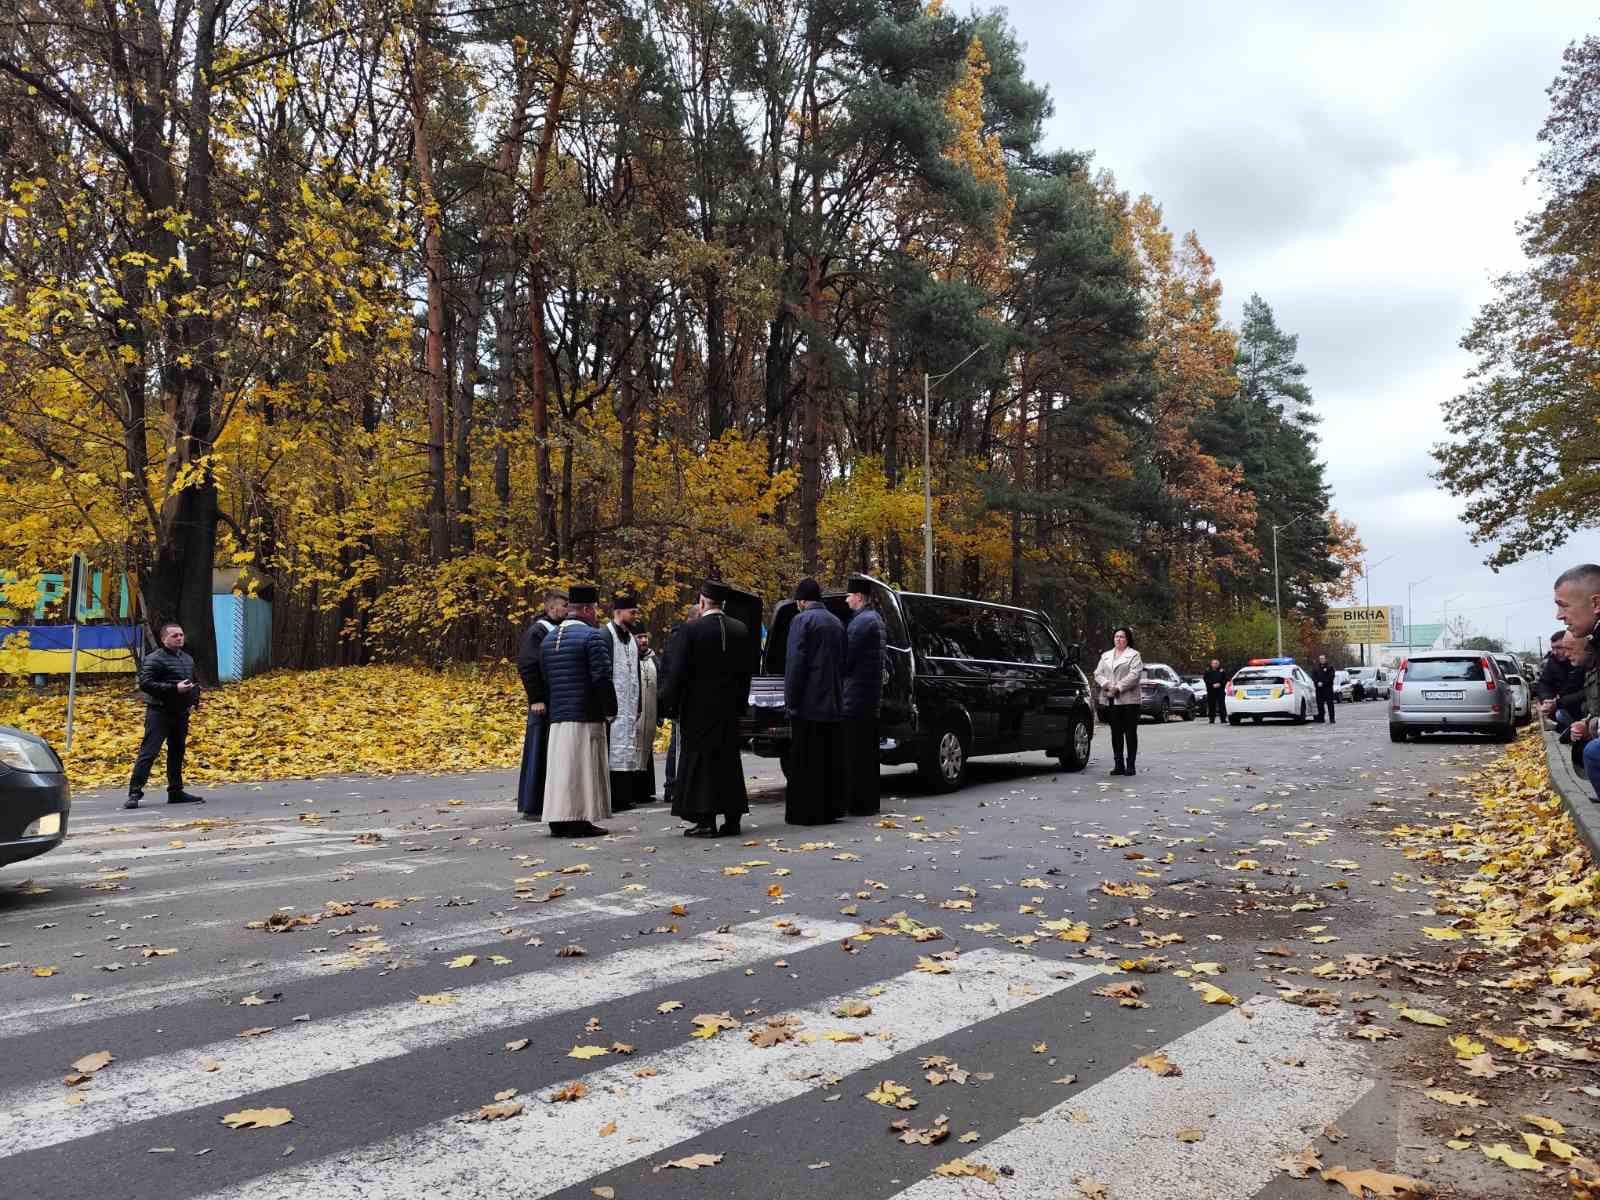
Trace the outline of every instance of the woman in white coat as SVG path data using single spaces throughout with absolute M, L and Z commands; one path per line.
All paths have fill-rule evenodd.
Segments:
M 1125 626 L 1114 631 L 1113 647 L 1102 655 L 1094 674 L 1098 698 L 1107 711 L 1107 721 L 1110 727 L 1115 764 L 1110 774 L 1135 776 L 1138 745 L 1138 727 L 1141 711 L 1142 656 L 1131 645 L 1131 631 Z

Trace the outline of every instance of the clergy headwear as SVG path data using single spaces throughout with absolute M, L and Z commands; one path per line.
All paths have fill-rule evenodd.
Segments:
M 716 603 L 725 603 L 730 595 L 730 588 L 726 584 L 719 581 L 708 579 L 701 584 L 700 591 L 701 595 Z
M 622 592 L 615 597 L 612 604 L 612 611 L 639 608 L 638 597 L 630 592 Z
M 820 602 L 822 598 L 822 591 L 818 582 L 811 578 L 805 578 L 799 582 L 796 588 L 794 597 L 796 601 Z
M 870 583 L 864 576 L 851 576 L 847 583 L 846 592 L 864 595 L 870 595 Z
M 569 600 L 574 605 L 593 605 L 598 603 L 599 597 L 599 590 L 597 586 L 589 585 L 575 585 L 569 589 Z

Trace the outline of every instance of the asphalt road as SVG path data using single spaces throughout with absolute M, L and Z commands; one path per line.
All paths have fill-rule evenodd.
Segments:
M 773 763 L 749 759 L 755 805 L 744 839 L 695 841 L 660 807 L 614 817 L 605 840 L 562 842 L 511 818 L 511 774 L 321 779 L 215 789 L 205 809 L 121 811 L 111 793 L 79 796 L 67 845 L 0 878 L 0 1190 L 26 1198 L 349 1197 L 632 1197 L 1077 1198 L 1328 1196 L 1327 1183 L 1291 1180 L 1276 1160 L 1315 1144 L 1327 1162 L 1434 1175 L 1390 1057 L 1349 1035 L 1348 1015 L 1402 998 L 1387 982 L 1309 974 L 1321 962 L 1411 946 L 1425 900 L 1383 830 L 1448 805 L 1464 768 L 1498 751 L 1467 739 L 1391 745 L 1381 703 L 1341 706 L 1338 725 L 1145 726 L 1137 779 L 1110 779 L 1105 730 L 1087 772 L 1068 775 L 1040 756 L 977 763 L 964 792 L 929 796 L 909 773 L 886 772 L 883 815 L 816 829 L 785 827 Z M 231 1130 L 226 1113 L 287 1108 L 289 1124 Z M 72 1086 L 72 1063 L 102 1050 L 115 1060 Z M 1329 1015 L 1297 1002 L 1313 986 L 1342 993 Z M 697 1038 L 694 1017 L 719 1014 L 737 1025 Z M 515 1116 L 466 1120 L 509 1092 Z M 889 1126 L 901 1118 L 931 1141 L 906 1145 Z M 1159 1076 L 1137 1060 L 1159 1054 L 1183 1073 Z M 1205 1003 L 1200 983 L 1221 987 L 1241 1004 Z M 702 1154 L 721 1158 L 697 1169 L 664 1165 Z

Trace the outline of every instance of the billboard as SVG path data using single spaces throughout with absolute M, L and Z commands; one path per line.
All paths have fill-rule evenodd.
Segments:
M 1397 639 L 1399 635 L 1397 627 L 1400 623 L 1400 606 L 1369 606 L 1360 607 L 1332 608 L 1328 610 L 1323 632 L 1327 640 L 1351 643 L 1386 643 Z

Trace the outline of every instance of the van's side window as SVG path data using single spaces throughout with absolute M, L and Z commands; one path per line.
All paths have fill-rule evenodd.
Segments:
M 1047 666 L 1059 666 L 1062 660 L 1060 651 L 1051 635 L 1040 622 L 1030 618 L 1026 620 L 1026 631 L 1032 645 L 1034 661 Z

